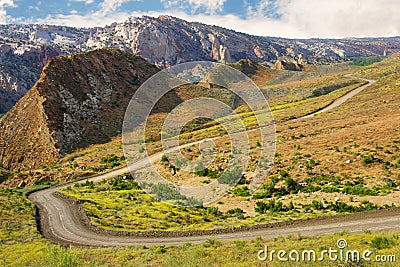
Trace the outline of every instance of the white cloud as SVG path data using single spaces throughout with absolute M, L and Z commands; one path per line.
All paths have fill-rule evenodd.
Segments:
M 29 6 L 28 8 L 31 10 L 40 11 L 40 7 L 38 6 Z
M 206 9 L 210 14 L 214 14 L 222 10 L 226 0 L 188 0 L 187 2 L 196 10 L 202 7 Z
M 308 38 L 312 37 L 329 38 L 397 36 L 400 35 L 400 17 L 396 14 L 400 7 L 400 1 L 394 0 L 338 0 L 334 1 L 328 0 L 280 0 L 276 1 L 266 0 L 262 0 L 259 4 L 253 8 L 245 5 L 248 9 L 248 15 L 245 19 L 234 15 L 211 15 L 203 14 L 197 15 L 183 14 L 181 13 L 176 16 L 192 21 L 199 21 L 209 24 L 213 24 L 251 34 L 265 36 L 273 36 L 293 38 Z
M 104 0 L 101 4 L 101 8 L 99 12 L 105 14 L 110 14 L 110 12 L 114 12 L 123 4 L 132 0 Z
M 12 0 L 0 0 L 0 24 L 5 24 L 7 21 L 7 13 L 5 7 L 15 7 L 14 1 Z
M 76 2 L 83 2 L 87 5 L 91 4 L 95 2 L 95 0 L 73 0 Z
M 90 27 L 103 26 L 108 25 L 114 22 L 122 22 L 126 20 L 132 14 L 125 12 L 121 12 L 117 10 L 125 3 L 132 0 L 105 0 L 99 5 L 99 9 L 88 13 L 84 15 L 80 15 L 74 10 L 69 13 L 71 14 L 63 14 L 49 15 L 44 18 L 36 19 L 33 23 L 62 25 L 80 27 Z
M 207 14 L 215 14 L 223 10 L 224 5 L 227 0 L 161 0 L 161 1 L 167 9 L 187 9 L 187 8 L 191 9 L 193 13 L 202 8 L 206 11 Z
M 258 12 L 255 17 L 249 17 L 250 21 L 258 18 L 265 23 L 264 29 L 265 29 L 264 35 L 268 35 L 268 32 L 277 35 L 295 37 L 339 37 L 362 36 L 391 36 L 400 34 L 400 17 L 396 14 L 400 7 L 400 2 L 396 0 L 337 0 L 333 1 L 329 0 L 279 0 L 274 3 L 269 0 L 263 0 L 260 5 L 262 12 Z M 269 19 L 268 12 L 272 7 L 279 15 L 279 19 Z M 267 28 L 272 26 L 278 27 L 271 30 Z M 290 34 L 285 33 L 289 29 Z

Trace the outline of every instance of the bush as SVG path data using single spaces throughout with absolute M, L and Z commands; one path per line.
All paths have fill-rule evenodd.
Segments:
M 368 188 L 360 184 L 359 184 L 351 186 L 352 185 L 345 185 L 345 186 L 342 191 L 347 194 L 351 195 L 366 196 L 377 196 L 378 194 L 375 190 Z
M 101 159 L 101 163 L 108 163 L 117 162 L 119 161 L 119 157 L 118 157 L 114 154 L 109 154 L 105 157 L 102 157 Z
M 194 170 L 195 174 L 200 176 L 205 177 L 216 178 L 217 176 L 217 172 L 204 167 L 202 163 L 199 163 L 195 168 Z
M 299 189 L 301 189 L 301 187 L 293 178 L 289 177 L 288 176 L 285 180 L 285 184 L 287 188 L 288 191 L 290 192 L 294 192 Z
M 289 178 L 290 176 L 288 172 L 284 170 L 281 170 L 280 173 L 280 175 L 282 178 L 283 179 Z
M 242 187 L 238 187 L 234 189 L 233 189 L 232 193 L 234 194 L 232 195 L 244 197 L 250 196 L 250 191 L 248 187 L 246 186 L 240 186 Z
M 108 183 L 111 187 L 111 189 L 116 191 L 123 190 L 139 190 L 140 188 L 137 182 L 133 180 L 129 179 L 123 179 L 123 177 L 122 176 L 118 176 L 113 179 L 109 180 Z
M 168 157 L 164 154 L 161 159 L 161 162 L 169 162 Z
M 154 184 L 156 185 L 151 185 L 152 192 L 150 193 L 154 194 L 156 199 L 159 200 L 165 201 L 172 200 L 176 201 L 176 204 L 184 206 L 202 206 L 201 202 L 197 200 L 192 198 L 188 198 L 179 193 L 173 186 L 166 184 Z
M 363 164 L 365 165 L 369 165 L 375 163 L 382 163 L 382 160 L 378 158 L 377 158 L 373 155 L 369 154 L 371 155 L 363 156 L 362 155 L 363 160 Z
M 206 240 L 203 245 L 205 247 L 212 247 L 217 248 L 222 246 L 222 242 L 214 238 L 210 238 Z
M 220 212 L 218 208 L 219 207 L 210 207 L 206 209 L 206 215 L 217 216 L 221 216 L 222 214 L 221 210 Z
M 324 205 L 321 201 L 317 200 L 313 200 L 313 201 L 311 205 L 312 208 L 316 210 L 321 210 L 325 209 Z
M 83 182 L 81 185 L 83 187 L 88 187 L 89 189 L 93 189 L 94 187 L 94 183 L 95 182 L 86 180 L 84 184 Z
M 398 240 L 398 236 L 394 236 L 390 238 L 384 237 L 376 237 L 371 240 L 371 242 L 370 247 L 376 249 L 387 249 L 392 247 L 396 245 Z
M 226 213 L 227 216 L 230 217 L 235 217 L 239 219 L 244 219 L 244 215 L 245 213 L 242 209 L 238 208 L 233 209 L 229 210 Z
M 272 200 L 271 200 L 267 203 L 260 201 L 256 202 L 256 204 L 255 211 L 260 214 L 264 214 L 268 211 L 273 212 L 284 212 L 289 210 L 289 209 L 286 205 L 285 207 L 281 201 L 276 202 L 273 198 Z
M 252 198 L 255 199 L 262 199 L 271 198 L 273 196 L 271 192 L 264 190 L 266 191 L 261 192 L 258 192 L 254 194 Z
M 109 166 L 110 169 L 112 169 L 112 168 L 120 166 L 122 164 L 119 162 L 111 162 Z
M 311 184 L 308 184 L 300 190 L 304 193 L 309 193 L 316 192 L 321 190 L 321 187 L 319 186 L 315 186 Z

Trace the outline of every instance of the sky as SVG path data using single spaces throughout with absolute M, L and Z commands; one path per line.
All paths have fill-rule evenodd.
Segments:
M 400 35 L 400 17 L 397 13 L 400 8 L 400 0 L 64 0 L 0 0 L 0 24 L 19 23 L 33 23 L 63 25 L 81 27 L 105 26 L 115 22 L 124 22 L 128 17 L 146 15 L 156 17 L 160 15 L 170 15 L 190 21 L 196 21 L 219 26 L 254 35 L 294 38 L 334 38 L 357 37 L 387 37 Z

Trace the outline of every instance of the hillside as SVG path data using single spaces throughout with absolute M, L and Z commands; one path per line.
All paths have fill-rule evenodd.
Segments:
M 253 36 L 214 26 L 193 22 L 189 22 L 169 16 L 161 16 L 157 18 L 144 16 L 139 18 L 133 17 L 122 23 L 115 23 L 103 28 L 99 27 L 86 29 L 81 29 L 62 26 L 40 25 L 0 25 L 0 61 L 3 67 L 0 71 L 0 114 L 6 112 L 32 86 L 39 77 L 41 69 L 50 57 L 86 51 L 101 48 L 108 47 L 121 49 L 141 56 L 150 62 L 160 67 L 167 67 L 178 63 L 196 60 L 217 61 L 225 63 L 231 63 L 244 59 L 265 63 L 271 66 L 277 61 L 284 59 L 298 61 L 301 57 L 305 62 L 314 63 L 327 63 L 348 60 L 352 57 L 383 56 L 385 52 L 389 55 L 400 50 L 400 42 L 398 37 L 391 38 L 339 39 L 315 39 L 297 40 L 278 38 Z M 291 69 L 283 66 L 277 66 L 284 69 Z
M 45 67 L 39 80 L 31 90 L 6 114 L 0 120 L 0 162 L 4 167 L 12 169 L 30 169 L 51 164 L 61 157 L 77 149 L 88 145 L 109 142 L 111 138 L 120 134 L 125 110 L 130 100 L 139 85 L 160 70 L 141 58 L 125 52 L 109 49 L 103 49 L 71 56 L 53 58 Z

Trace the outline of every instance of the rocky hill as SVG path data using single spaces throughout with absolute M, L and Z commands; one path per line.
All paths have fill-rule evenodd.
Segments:
M 50 165 L 60 157 L 76 149 L 90 144 L 108 142 L 111 137 L 121 134 L 124 113 L 127 106 L 136 89 L 151 76 L 160 70 L 140 57 L 114 49 L 102 49 L 86 53 L 52 58 L 44 68 L 39 80 L 18 102 L 11 110 L 0 119 L 0 165 L 13 170 L 28 169 L 46 165 Z
M 265 63 L 272 66 L 277 60 L 288 59 L 298 61 L 300 57 L 306 62 L 313 63 L 345 60 L 350 57 L 382 55 L 400 51 L 400 37 L 386 38 L 330 40 L 315 39 L 299 40 L 253 36 L 214 26 L 189 22 L 169 16 L 161 16 L 157 18 L 144 16 L 139 18 L 132 17 L 123 23 L 116 23 L 103 28 L 99 27 L 86 29 L 80 29 L 62 26 L 36 25 L 0 25 L 0 114 L 8 110 L 35 82 L 39 77 L 41 69 L 49 58 L 58 55 L 66 55 L 105 47 L 118 48 L 141 56 L 150 62 L 160 67 L 166 67 L 182 62 L 197 60 L 209 60 L 230 63 L 245 59 Z

